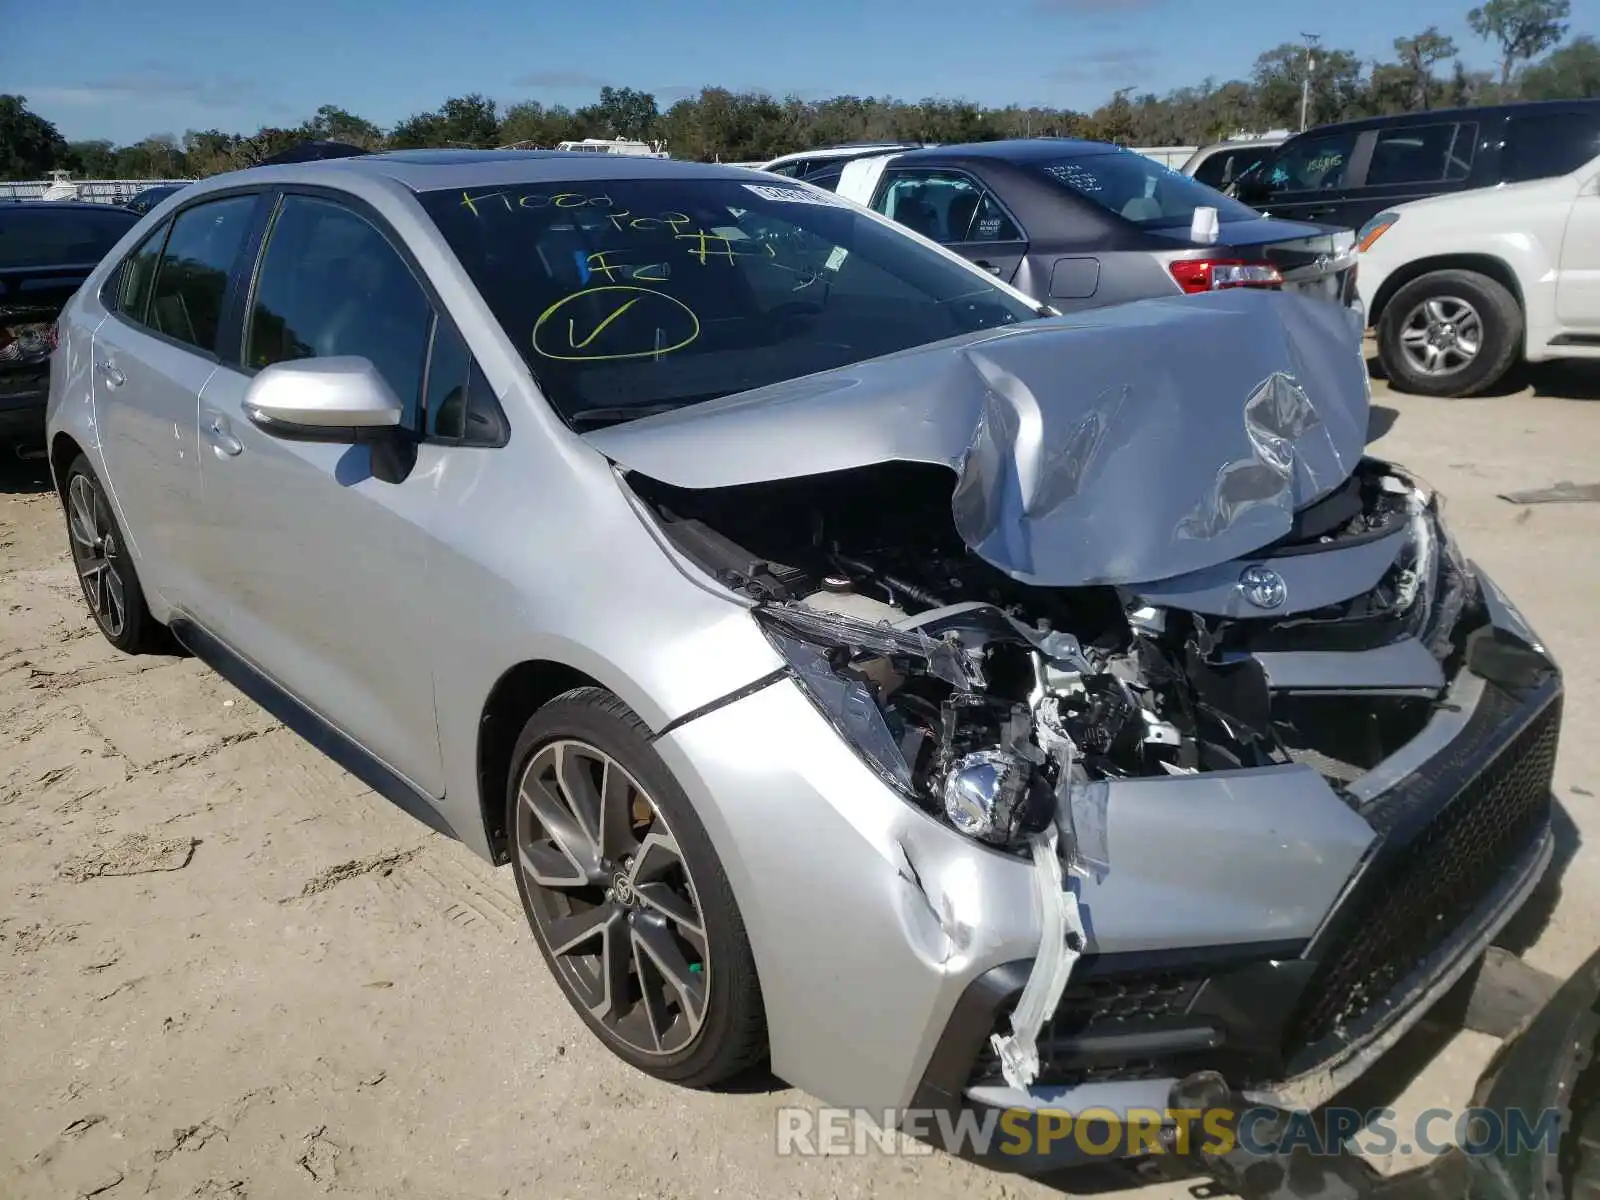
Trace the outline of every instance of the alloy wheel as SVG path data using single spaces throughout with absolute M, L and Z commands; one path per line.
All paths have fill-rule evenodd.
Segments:
M 573 996 L 609 1036 L 644 1056 L 680 1054 L 695 1041 L 706 1015 L 711 964 L 703 914 L 687 861 L 655 801 L 623 766 L 600 749 L 580 740 L 562 739 L 536 750 L 518 782 L 514 838 L 529 908 L 555 968 Z
M 123 634 L 127 619 L 125 580 L 122 573 L 122 548 L 103 495 L 86 474 L 74 474 L 68 488 L 68 520 L 73 559 L 89 607 L 106 635 L 114 639 Z
M 1466 300 L 1453 296 L 1434 296 L 1414 306 L 1401 325 L 1399 339 L 1401 351 L 1413 368 L 1422 374 L 1432 376 L 1449 374 L 1462 369 L 1476 358 L 1483 344 L 1483 321 L 1476 308 Z

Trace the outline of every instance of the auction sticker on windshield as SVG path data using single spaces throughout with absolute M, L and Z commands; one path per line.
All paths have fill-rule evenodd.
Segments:
M 831 193 L 821 191 L 813 192 L 802 189 L 766 185 L 744 184 L 745 188 L 763 198 L 773 201 L 839 207 L 849 207 L 846 203 Z

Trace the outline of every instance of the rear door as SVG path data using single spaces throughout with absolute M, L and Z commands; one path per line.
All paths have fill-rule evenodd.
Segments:
M 1420 121 L 1393 125 L 1372 131 L 1373 139 L 1361 186 L 1351 190 L 1347 220 L 1342 217 L 1335 222 L 1356 229 L 1382 210 L 1405 202 L 1466 189 L 1483 133 L 1479 121 Z
M 204 612 L 204 594 L 196 582 L 193 531 L 201 508 L 196 416 L 199 394 L 217 366 L 217 342 L 231 274 L 248 239 L 260 195 L 247 192 L 206 200 L 181 210 L 138 245 L 123 264 L 107 297 L 111 314 L 93 333 L 94 408 L 111 489 L 125 517 L 125 531 L 140 556 L 141 580 L 180 610 Z
M 1006 282 L 1011 282 L 1029 249 L 1024 231 L 987 186 L 970 173 L 952 168 L 890 167 L 884 171 L 871 205 L 875 210 L 959 254 Z
M 407 429 L 421 439 L 424 375 L 435 327 L 435 305 L 399 239 L 375 214 L 345 196 L 291 192 L 280 197 L 244 308 L 242 339 L 231 348 L 201 397 L 202 468 L 206 521 L 198 539 L 205 577 L 225 592 L 226 605 L 212 630 L 270 678 L 421 791 L 440 797 L 443 787 L 433 700 L 430 619 L 425 605 L 429 522 L 435 496 L 426 447 L 413 472 L 396 484 L 373 475 L 371 446 L 281 440 L 254 426 L 242 408 L 255 372 L 274 363 L 329 355 L 368 358 L 407 408 Z

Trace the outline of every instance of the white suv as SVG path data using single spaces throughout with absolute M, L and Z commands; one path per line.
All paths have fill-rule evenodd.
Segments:
M 1378 214 L 1360 230 L 1358 287 L 1377 338 L 1379 357 L 1390 381 L 1401 390 L 1436 396 L 1469 396 L 1491 388 L 1520 358 L 1531 361 L 1571 358 L 1600 359 L 1600 156 L 1600 145 L 1593 145 L 1583 166 L 1553 177 L 1440 196 L 1404 204 Z

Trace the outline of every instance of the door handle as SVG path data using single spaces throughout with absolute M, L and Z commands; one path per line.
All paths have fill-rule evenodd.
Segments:
M 1001 274 L 1001 268 L 997 265 L 984 260 L 975 260 L 975 264 L 992 274 L 997 276 Z
M 107 385 L 112 388 L 118 387 L 126 382 L 126 375 L 109 360 L 102 360 L 96 364 L 105 378 Z
M 219 415 L 210 418 L 206 426 L 206 435 L 220 455 L 229 457 L 236 456 L 242 452 L 243 444 L 231 434 L 227 419 Z

